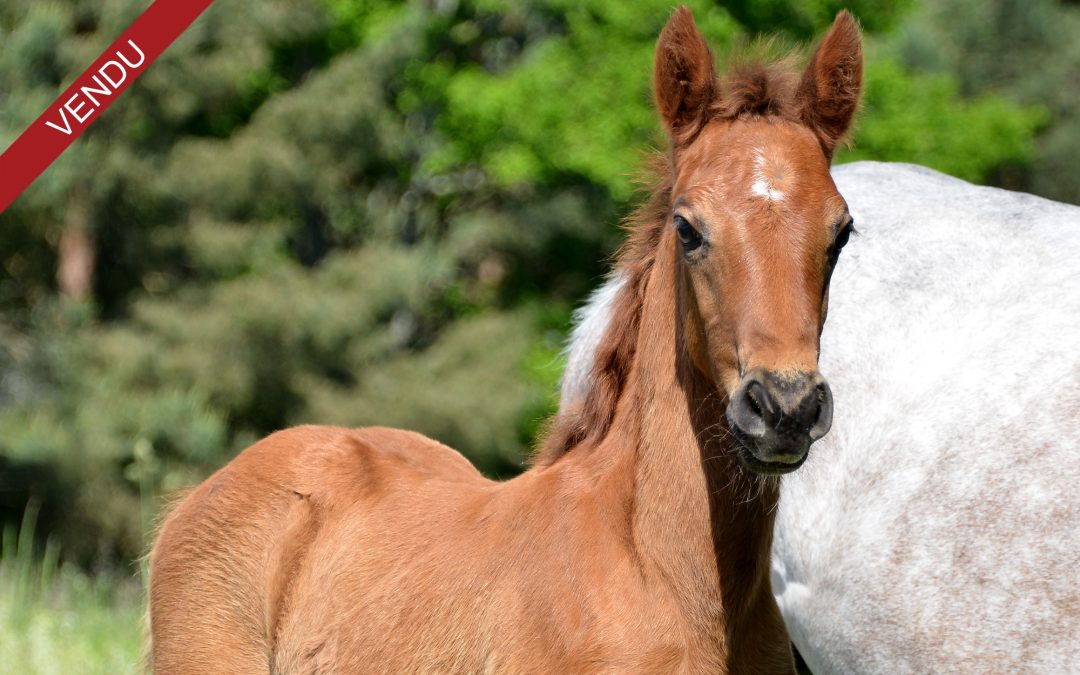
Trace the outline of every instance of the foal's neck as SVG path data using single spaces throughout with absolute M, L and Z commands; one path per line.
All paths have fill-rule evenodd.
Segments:
M 610 490 L 629 492 L 615 497 L 630 506 L 628 527 L 644 572 L 666 585 L 690 627 L 726 644 L 742 617 L 764 598 L 772 603 L 768 580 L 769 552 L 778 493 L 776 482 L 750 475 L 738 466 L 724 412 L 727 398 L 687 360 L 678 329 L 675 261 L 660 251 L 654 264 L 645 293 L 635 358 L 610 431 L 597 449 L 609 456 L 611 471 L 621 473 L 626 480 L 610 480 Z

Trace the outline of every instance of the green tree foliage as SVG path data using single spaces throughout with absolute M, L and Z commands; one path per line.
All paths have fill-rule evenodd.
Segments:
M 569 310 L 599 279 L 619 238 L 616 222 L 634 205 L 633 182 L 644 152 L 663 143 L 650 104 L 652 45 L 672 6 L 662 2 L 547 2 L 325 0 L 323 4 L 234 0 L 213 5 L 0 220 L 0 517 L 17 518 L 31 492 L 43 499 L 43 524 L 60 535 L 68 557 L 129 559 L 140 552 L 158 497 L 198 480 L 266 433 L 296 423 L 383 424 L 417 429 L 464 451 L 490 473 L 507 477 L 518 469 L 553 406 Z M 910 5 L 862 0 L 847 5 L 864 21 L 870 43 L 865 113 L 850 157 L 917 161 L 981 181 L 1029 161 L 1041 112 L 994 93 L 970 90 L 955 72 L 911 72 L 896 38 L 923 25 L 900 11 Z M 44 3 L 16 0 L 0 7 L 0 143 L 9 143 L 146 4 L 125 0 Z M 764 31 L 803 41 L 825 29 L 839 5 L 772 0 L 721 5 L 695 0 L 690 5 L 720 57 Z M 82 270 L 92 281 L 86 293 L 55 275 L 57 268 Z
M 1020 107 L 998 96 L 985 94 L 969 98 L 959 98 L 957 80 L 945 74 L 907 73 L 894 58 L 884 57 L 871 61 L 866 70 L 862 120 L 859 126 L 854 147 L 839 154 L 839 162 L 887 157 L 891 160 L 919 163 L 970 181 L 980 182 L 1000 167 L 1021 165 L 1029 160 L 1034 151 L 1034 134 L 1046 117 L 1041 107 Z M 996 140 L 991 143 L 982 142 L 989 137 Z
M 1080 153 L 1080 88 L 1077 81 L 1080 65 L 1080 5 L 1050 0 L 944 0 L 922 5 L 895 40 L 904 63 L 916 72 L 928 72 L 952 77 L 965 97 L 990 94 L 998 98 L 1040 108 L 1045 118 L 1026 161 L 1007 162 L 986 176 L 1010 188 L 1029 191 L 1059 200 L 1080 203 L 1080 167 L 1075 159 Z
M 813 37 L 832 21 L 839 11 L 846 9 L 858 18 L 864 30 L 873 33 L 880 33 L 893 28 L 913 4 L 913 0 L 804 0 L 800 2 L 792 2 L 788 0 L 735 0 L 723 4 L 736 20 L 749 31 L 760 33 L 783 33 L 805 40 Z

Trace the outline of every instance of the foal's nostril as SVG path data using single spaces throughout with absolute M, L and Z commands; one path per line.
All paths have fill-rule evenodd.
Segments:
M 768 431 L 769 427 L 767 419 L 773 406 L 766 388 L 756 379 L 748 379 L 733 396 L 728 409 L 729 419 L 737 430 L 746 436 L 755 437 L 760 437 Z
M 752 392 L 748 390 L 746 398 L 750 408 L 750 412 L 757 417 L 762 418 L 763 414 L 761 408 Z
M 813 390 L 811 399 L 812 403 L 812 414 L 803 419 L 804 426 L 803 427 L 805 431 L 809 432 L 816 423 L 820 419 L 827 392 L 823 384 L 819 384 Z
M 826 382 L 822 381 L 814 388 L 814 393 L 817 403 L 812 425 L 807 430 L 810 437 L 811 441 L 816 441 L 825 435 L 831 427 L 833 410 L 833 401 L 830 387 Z
M 775 407 L 768 390 L 762 383 L 756 380 L 752 380 L 746 387 L 745 392 L 747 401 L 750 407 L 750 412 L 755 416 L 763 421 L 767 426 L 772 426 L 772 418 L 774 414 Z

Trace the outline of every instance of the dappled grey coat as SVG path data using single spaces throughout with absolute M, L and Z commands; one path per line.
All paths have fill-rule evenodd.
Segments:
M 820 366 L 835 392 L 835 424 L 801 469 L 784 479 L 774 542 L 773 587 L 793 640 L 815 672 L 1074 672 L 1080 668 L 1080 314 L 1080 209 L 1029 195 L 973 185 L 912 165 L 860 163 L 838 167 L 833 174 L 862 234 L 846 250 L 832 281 L 829 317 L 823 333 Z

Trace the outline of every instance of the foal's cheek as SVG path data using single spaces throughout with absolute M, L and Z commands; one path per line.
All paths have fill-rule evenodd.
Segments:
M 696 343 L 693 347 L 699 369 L 714 381 L 719 388 L 729 394 L 737 388 L 740 380 L 738 353 L 735 337 L 735 327 L 726 317 L 733 316 L 725 301 L 727 294 L 722 287 L 718 274 L 712 271 L 703 271 L 693 279 L 694 311 L 685 313 L 693 325 L 687 327 L 687 336 L 692 336 Z
M 695 291 L 690 273 L 685 275 L 680 298 L 681 333 L 689 357 L 694 367 L 709 378 L 713 377 L 713 368 L 710 357 L 701 309 L 698 303 L 698 295 Z

